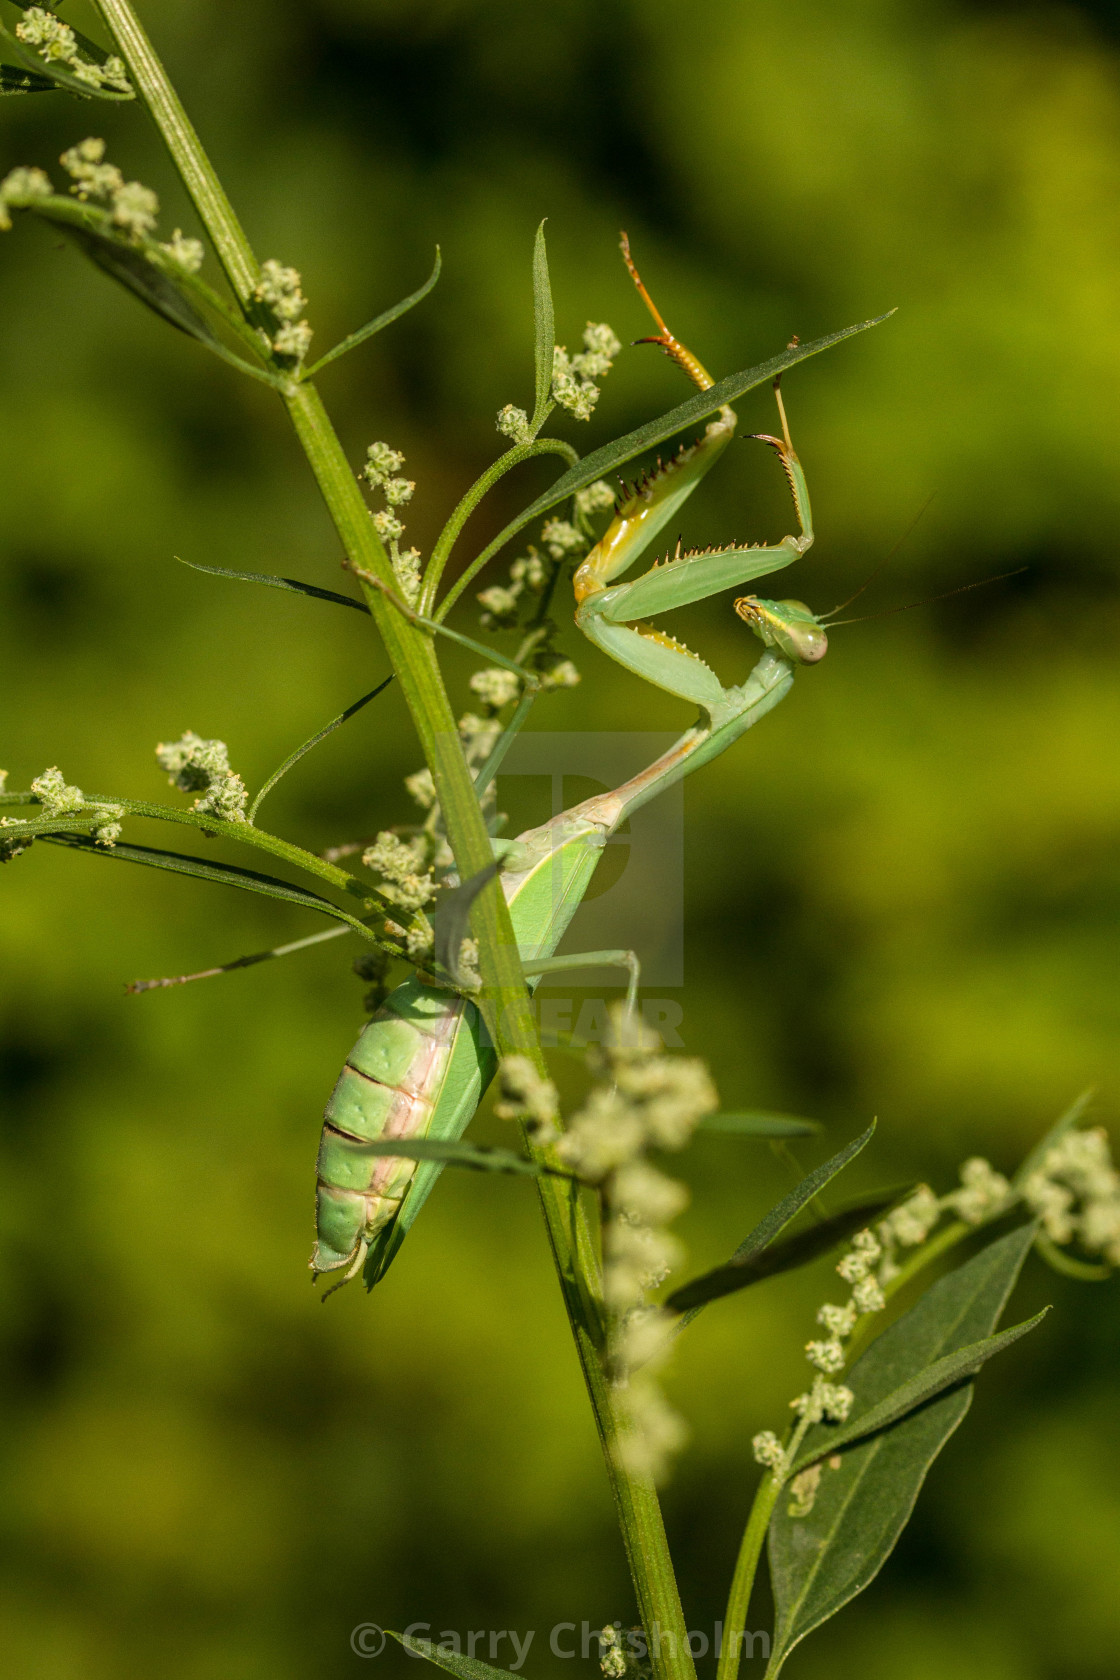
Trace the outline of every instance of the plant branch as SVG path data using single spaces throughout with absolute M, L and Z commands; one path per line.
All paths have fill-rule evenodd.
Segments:
M 455 543 L 467 520 L 485 495 L 504 474 L 533 457 L 548 454 L 559 454 L 571 466 L 579 462 L 578 454 L 570 444 L 558 439 L 542 439 L 532 442 L 513 446 L 486 469 L 462 497 L 444 527 L 434 547 L 427 566 L 418 607 L 425 614 L 431 613 L 446 564 Z M 474 571 L 478 570 L 478 562 L 474 562 Z

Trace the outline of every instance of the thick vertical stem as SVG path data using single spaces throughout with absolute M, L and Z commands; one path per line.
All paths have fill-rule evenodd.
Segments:
M 627 1422 L 605 1373 L 601 1355 L 604 1338 L 602 1305 L 598 1290 L 598 1262 L 584 1210 L 557 1178 L 543 1177 L 538 1180 L 539 1193 L 554 1258 L 602 1448 L 642 1624 L 649 1636 L 651 1661 L 657 1680 L 695 1680 L 695 1665 L 688 1645 L 686 1624 L 656 1488 L 649 1477 L 636 1475 L 623 1466 L 618 1450 Z
M 594 1246 L 583 1209 L 570 1204 L 556 1179 L 539 1179 L 542 1206 L 558 1275 L 604 1451 L 640 1612 L 647 1628 L 658 1637 L 650 1653 L 658 1680 L 696 1680 L 656 1491 L 651 1482 L 623 1469 L 616 1448 L 624 1423 L 601 1363 L 602 1321 Z M 491 861 L 491 847 L 430 638 L 395 611 L 379 588 L 361 584 L 428 758 L 458 867 L 465 878 Z M 233 289 L 243 303 L 249 299 L 260 272 L 256 257 L 207 155 L 129 0 L 94 0 L 196 206 Z M 355 569 L 394 584 L 391 566 L 335 431 L 312 384 L 294 381 L 281 393 L 350 563 Z M 545 1072 L 506 902 L 496 883 L 476 898 L 471 921 L 479 940 L 485 999 L 499 1050 L 525 1053 Z
M 132 6 L 125 0 L 93 0 L 111 34 L 133 80 L 158 127 L 200 217 L 209 234 L 232 289 L 241 301 L 248 299 L 259 276 L 259 265 L 239 220 L 185 110 Z

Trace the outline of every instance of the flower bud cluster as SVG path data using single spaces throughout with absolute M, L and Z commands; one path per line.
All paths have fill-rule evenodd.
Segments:
M 398 586 L 404 599 L 413 606 L 418 598 L 421 584 L 420 553 L 416 548 L 400 550 L 399 541 L 405 530 L 405 525 L 395 510 L 411 501 L 415 488 L 415 481 L 398 476 L 405 462 L 405 454 L 382 441 L 369 445 L 366 462 L 360 475 L 367 485 L 384 499 L 385 506 L 372 514 L 372 522 L 380 537 L 389 547 L 391 562 Z
M 507 438 L 515 445 L 525 445 L 533 441 L 533 434 L 529 417 L 525 411 L 509 402 L 497 413 L 496 428 L 500 434 Z
M 609 371 L 621 348 L 621 343 L 607 323 L 589 323 L 583 333 L 584 350 L 570 356 L 564 346 L 556 345 L 554 349 L 551 391 L 554 400 L 580 420 L 589 420 L 600 395 L 596 381 L 602 379 Z
M 221 740 L 202 738 L 192 731 L 186 731 L 179 741 L 169 744 L 159 743 L 155 750 L 158 763 L 168 775 L 169 784 L 185 792 L 197 792 L 201 795 L 192 805 L 195 811 L 233 823 L 246 821 L 247 790 L 241 777 L 230 769 L 227 745 Z
M 986 1158 L 974 1157 L 964 1161 L 959 1170 L 962 1187 L 943 1198 L 943 1206 L 955 1210 L 962 1220 L 971 1225 L 978 1225 L 995 1216 L 1006 1208 L 1014 1198 L 1012 1188 L 1006 1177 L 994 1170 Z
M 302 282 L 300 272 L 273 259 L 268 259 L 261 266 L 261 272 L 252 294 L 268 317 L 267 334 L 271 348 L 278 355 L 297 363 L 304 359 L 310 347 L 312 331 L 307 320 L 302 318 L 308 302 L 302 292 Z
M 415 912 L 431 901 L 437 890 L 430 867 L 426 867 L 427 847 L 423 836 L 407 842 L 388 830 L 378 834 L 374 844 L 362 853 L 362 866 L 382 876 L 382 895 L 403 910 Z
M 532 1061 L 524 1055 L 513 1054 L 503 1058 L 499 1072 L 499 1100 L 494 1107 L 498 1118 L 523 1123 L 535 1144 L 544 1147 L 559 1137 L 559 1099 L 555 1085 L 539 1073 Z
M 1070 1130 L 1047 1151 L 1038 1168 L 1028 1176 L 1023 1186 L 1023 1197 L 1041 1221 L 1043 1229 L 1052 1242 L 1063 1245 L 1076 1241 L 1089 1255 L 1098 1256 L 1111 1266 L 1120 1266 L 1120 1175 L 1113 1164 L 1108 1136 L 1103 1127 L 1086 1130 Z
M 877 1227 L 877 1233 L 884 1251 L 878 1270 L 879 1282 L 884 1285 L 891 1281 L 900 1271 L 897 1255 L 898 1248 L 916 1247 L 924 1243 L 941 1219 L 943 1208 L 942 1203 L 930 1187 L 922 1183 L 906 1201 L 892 1211 Z
M 109 849 L 116 843 L 122 831 L 120 819 L 124 816 L 123 806 L 112 803 L 89 799 L 79 787 L 67 784 L 60 770 L 52 766 L 31 782 L 31 791 L 39 803 L 44 817 L 48 819 L 79 815 L 88 821 L 95 843 Z M 0 842 L 0 862 L 10 861 L 28 848 L 33 837 L 19 837 Z M 0 772 L 0 792 L 6 780 L 7 772 Z M 10 826 L 10 819 L 0 819 L 0 829 Z
M 611 1623 L 600 1629 L 599 1637 L 600 1647 L 599 1665 L 605 1680 L 624 1680 L 628 1666 L 619 1630 Z
M 93 90 L 107 88 L 115 92 L 132 92 L 122 59 L 114 55 L 98 63 L 81 50 L 73 29 L 43 7 L 27 7 L 22 19 L 15 27 L 15 34 L 22 43 L 40 55 L 45 62 L 59 64 L 73 77 Z
M 845 1304 L 823 1303 L 815 1317 L 826 1333 L 825 1338 L 808 1341 L 804 1352 L 818 1373 L 809 1389 L 792 1400 L 789 1405 L 800 1420 L 795 1433 L 794 1446 L 787 1450 L 772 1431 L 762 1431 L 753 1438 L 752 1449 L 757 1462 L 771 1469 L 778 1480 L 784 1480 L 792 1454 L 808 1427 L 821 1422 L 840 1423 L 848 1419 L 855 1397 L 850 1387 L 827 1380 L 841 1373 L 848 1359 L 846 1343 L 862 1316 L 883 1310 L 887 1302 L 874 1271 L 883 1254 L 883 1246 L 871 1229 L 857 1231 L 835 1270 L 851 1288 L 851 1295 Z M 805 1473 L 791 1484 L 793 1496 L 789 1514 L 802 1517 L 811 1510 L 819 1478 Z
M 588 1052 L 588 1065 L 598 1081 L 556 1145 L 557 1156 L 583 1179 L 599 1186 L 603 1216 L 603 1293 L 609 1316 L 609 1358 L 611 1378 L 625 1398 L 629 1426 L 618 1448 L 630 1470 L 660 1478 L 686 1438 L 685 1426 L 659 1389 L 654 1374 L 667 1355 L 674 1335 L 673 1317 L 647 1298 L 680 1260 L 683 1249 L 667 1228 L 688 1202 L 685 1188 L 651 1165 L 646 1153 L 653 1148 L 680 1149 L 686 1144 L 699 1120 L 719 1103 L 705 1064 L 695 1059 L 665 1055 L 658 1035 L 619 1006 L 612 1008 L 608 1041 Z
M 0 184 L 0 231 L 8 231 L 12 225 L 8 207 L 24 208 L 33 205 L 35 201 L 50 198 L 53 194 L 53 186 L 49 177 L 43 170 L 35 167 L 17 167 L 9 172 Z
M 83 202 L 93 199 L 107 206 L 113 226 L 136 238 L 148 236 L 155 229 L 159 212 L 159 200 L 155 192 L 136 181 L 126 182 L 117 166 L 104 162 L 105 141 L 91 137 L 75 145 L 61 155 L 60 161 L 72 180 L 71 192 Z

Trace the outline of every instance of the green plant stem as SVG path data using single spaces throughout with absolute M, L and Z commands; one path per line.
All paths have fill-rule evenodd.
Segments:
M 112 35 L 132 79 L 158 127 L 198 213 L 209 234 L 233 292 L 243 303 L 248 300 L 259 277 L 259 265 L 239 220 L 185 110 L 132 6 L 125 0 L 94 0 L 95 7 Z
M 189 826 L 263 851 L 326 882 L 351 896 L 358 897 L 373 907 L 376 902 L 376 894 L 371 884 L 364 882 L 318 856 L 246 821 L 233 822 L 189 809 L 180 809 L 151 802 L 114 797 L 101 798 L 90 794 L 86 801 L 87 806 L 117 807 L 123 814 Z M 113 819 L 84 811 L 60 817 L 30 818 L 20 822 L 10 820 L 4 831 L 5 836 L 17 839 L 57 831 L 77 832 L 103 825 Z M 30 803 L 39 804 L 32 795 Z
M 619 1397 L 605 1374 L 602 1356 L 605 1339 L 604 1315 L 598 1286 L 599 1265 L 585 1209 L 569 1188 L 554 1179 L 541 1177 L 537 1184 L 554 1260 L 603 1451 L 610 1485 L 643 1627 L 650 1639 L 650 1656 L 656 1680 L 695 1680 L 695 1667 L 687 1642 L 687 1629 L 656 1489 L 650 1477 L 633 1474 L 622 1462 L 620 1444 L 628 1424 Z M 547 1155 L 526 1142 L 533 1157 L 547 1160 Z
M 497 459 L 471 486 L 454 509 L 435 544 L 425 572 L 420 598 L 417 603 L 418 610 L 425 615 L 431 614 L 445 566 L 455 543 L 467 520 L 489 490 L 508 472 L 525 461 L 540 455 L 558 454 L 572 466 L 580 459 L 572 446 L 560 439 L 544 439 L 514 446 Z
M 551 1178 L 537 1181 L 549 1238 L 607 1464 L 640 1611 L 649 1628 L 657 1628 L 663 1645 L 652 1661 L 657 1680 L 693 1680 L 694 1669 L 657 1496 L 651 1482 L 624 1469 L 616 1448 L 624 1424 L 600 1363 L 601 1314 L 597 1306 L 597 1262 L 584 1210 Z M 425 751 L 461 877 L 465 880 L 491 863 L 491 847 L 430 637 L 393 610 L 382 589 L 362 582 L 363 593 L 380 632 Z M 188 117 L 128 0 L 94 0 L 196 206 L 236 296 L 247 305 L 260 271 L 254 253 Z M 282 396 L 354 572 L 372 572 L 392 591 L 396 581 L 356 480 L 313 383 L 292 381 Z M 483 1004 L 499 1053 L 527 1053 L 543 1075 L 545 1068 L 506 902 L 497 882 L 477 895 L 472 913 L 484 982 Z
M 789 1469 L 810 1425 L 807 1413 L 793 1427 L 784 1446 L 784 1462 L 760 1481 L 755 1493 L 734 1571 L 723 1623 L 724 1633 L 717 1671 L 717 1680 L 736 1680 L 741 1662 L 741 1642 L 739 1636 L 745 1629 L 758 1565 L 774 1506 L 789 1477 Z
M 723 1641 L 717 1668 L 717 1680 L 736 1680 L 741 1658 L 741 1642 L 739 1636 L 746 1627 L 748 1612 L 759 1560 L 773 1510 L 784 1483 L 775 1474 L 767 1474 L 758 1486 L 740 1547 L 723 1621 Z

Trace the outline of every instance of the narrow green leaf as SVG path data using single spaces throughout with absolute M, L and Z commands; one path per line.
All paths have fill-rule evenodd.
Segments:
M 158 989 L 166 989 L 250 967 L 262 962 L 297 952 L 340 937 L 348 937 L 352 930 L 347 926 L 337 926 L 326 930 L 258 952 L 246 954 L 231 961 L 189 974 L 134 981 L 126 984 L 125 989 L 127 995 L 138 995 Z
M 768 1278 L 815 1261 L 876 1219 L 911 1191 L 908 1186 L 901 1190 L 897 1187 L 839 1211 L 828 1219 L 771 1245 L 748 1259 L 730 1262 L 685 1284 L 662 1303 L 669 1310 L 688 1315 L 688 1323 L 704 1305 Z
M 39 72 L 17 66 L 0 63 L 0 95 L 16 95 L 58 91 L 58 86 L 54 81 Z
M 197 571 L 239 581 L 253 582 L 284 591 L 293 592 L 345 606 L 369 616 L 370 609 L 366 603 L 349 596 L 291 578 L 255 572 L 242 572 L 204 564 L 175 556 L 177 562 Z
M 533 257 L 534 319 L 535 327 L 535 402 L 531 427 L 534 437 L 546 418 L 550 401 L 555 334 L 554 311 L 544 229 L 546 223 L 542 220 L 536 232 Z
M 312 749 L 363 708 L 392 682 L 393 677 L 391 673 L 382 683 L 355 702 L 294 751 L 278 768 L 261 788 L 248 812 L 248 821 L 252 823 L 263 800 L 289 770 Z
M 1020 1192 L 1025 1182 L 1041 1165 L 1049 1150 L 1055 1146 L 1068 1131 L 1077 1126 L 1087 1111 L 1095 1094 L 1095 1087 L 1089 1087 L 1081 1093 L 1029 1153 L 1014 1176 L 1013 1185 Z
M 776 1607 L 776 1627 L 767 1680 L 775 1680 L 793 1647 L 870 1584 L 895 1546 L 930 1466 L 969 1408 L 973 1385 L 965 1383 L 938 1397 L 876 1435 L 841 1452 L 839 1468 L 824 1467 L 812 1511 L 803 1518 L 790 1517 L 786 1495 L 781 1496 L 769 1529 L 770 1566 Z M 879 1335 L 844 1379 L 856 1395 L 853 1424 L 919 1372 L 947 1355 L 992 1334 L 1035 1235 L 1033 1222 L 988 1245 L 975 1257 L 934 1284 L 909 1311 Z M 804 1455 L 813 1459 L 829 1454 L 832 1426 L 821 1424 L 808 1431 Z
M 441 270 L 441 252 L 437 245 L 434 266 L 428 278 L 420 288 L 348 336 L 305 371 L 302 376 L 304 380 L 312 378 L 322 369 L 394 322 L 424 299 L 437 283 Z
M 461 1680 L 507 1680 L 512 1671 L 498 1668 L 472 1656 L 465 1656 L 433 1644 L 427 1640 L 422 1640 L 387 1629 L 386 1631 L 414 1656 L 422 1657 Z
M 459 967 L 460 948 L 470 929 L 470 913 L 474 900 L 498 872 L 499 864 L 494 862 L 442 897 L 432 919 L 434 935 L 434 957 L 439 968 L 459 987 L 470 984 Z
M 803 1209 L 816 1196 L 868 1145 L 875 1133 L 876 1122 L 872 1121 L 869 1127 L 853 1141 L 803 1178 L 774 1208 L 769 1211 L 733 1253 L 731 1263 L 742 1263 L 750 1260 L 770 1244 Z
M 196 310 L 178 286 L 138 248 L 88 227 L 80 227 L 56 218 L 47 218 L 54 220 L 96 266 L 131 292 L 159 316 L 176 328 L 206 345 L 208 349 L 223 348 L 208 324 Z
M 364 1144 L 353 1143 L 350 1152 L 374 1157 L 389 1156 L 458 1166 L 477 1171 L 526 1176 L 572 1176 L 546 1167 L 504 1148 L 429 1137 L 391 1138 L 385 1137 Z
M 830 1181 L 864 1149 L 874 1135 L 874 1120 L 866 1131 L 809 1174 L 773 1208 L 759 1222 L 734 1252 L 727 1263 L 693 1280 L 674 1293 L 665 1304 L 673 1310 L 696 1312 L 709 1301 L 736 1291 L 757 1279 L 745 1271 L 752 1261 L 772 1244 L 785 1228 Z M 815 1235 L 831 1226 L 832 1221 L 824 1221 L 805 1236 Z M 827 1246 L 840 1239 L 834 1237 Z
M 248 376 L 275 389 L 284 386 L 282 375 L 243 359 L 214 334 L 206 318 L 195 309 L 191 295 L 224 322 L 253 356 L 262 355 L 262 345 L 249 324 L 200 276 L 171 263 L 157 241 L 146 237 L 133 242 L 119 233 L 108 214 L 96 206 L 56 195 L 48 198 L 9 199 L 8 208 L 28 213 L 57 226 L 100 269 L 126 288 L 163 319 L 201 343 L 210 352 Z
M 828 1452 L 834 1452 L 854 1441 L 864 1439 L 890 1426 L 945 1390 L 975 1375 L 987 1360 L 1040 1324 L 1050 1309 L 1046 1307 L 1030 1319 L 999 1333 L 969 1344 L 943 1356 L 903 1383 L 877 1404 L 846 1424 L 829 1429 Z M 824 1456 L 818 1444 L 811 1452 L 802 1451 L 793 1467 L 794 1474 Z
M 893 310 L 883 315 L 784 351 L 751 368 L 732 375 L 638 428 L 583 457 L 517 517 L 516 530 L 595 480 L 608 476 L 635 457 L 705 419 L 754 388 L 767 382 L 796 364 L 888 319 Z
M 103 859 L 130 862 L 237 888 L 298 905 L 346 923 L 371 938 L 369 925 L 317 894 L 267 875 L 232 865 L 211 863 L 185 854 L 119 842 L 111 847 L 103 847 L 90 840 L 75 834 L 52 832 L 41 837 L 42 842 L 66 846 Z
M 892 316 L 893 311 L 808 343 L 789 348 L 755 367 L 730 376 L 632 432 L 610 442 L 579 461 L 505 527 L 465 569 L 443 599 L 437 615 L 442 620 L 485 565 L 526 525 L 592 482 L 613 474 L 620 466 L 686 428 L 690 428 L 755 387 L 802 361 Z
M 820 1122 L 766 1111 L 738 1111 L 715 1114 L 701 1121 L 696 1129 L 700 1133 L 713 1133 L 762 1139 L 786 1139 L 816 1135 L 823 1129 Z

